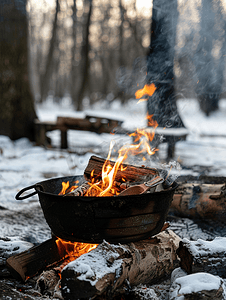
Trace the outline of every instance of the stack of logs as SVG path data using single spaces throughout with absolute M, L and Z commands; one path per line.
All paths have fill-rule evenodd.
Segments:
M 152 289 L 156 283 L 160 284 L 165 279 L 171 277 L 171 286 L 169 290 L 169 300 L 177 300 L 183 296 L 185 300 L 210 299 L 224 299 L 223 295 L 225 288 L 223 280 L 226 276 L 225 272 L 226 262 L 225 254 L 226 250 L 226 238 L 222 237 L 216 238 L 212 241 L 205 241 L 200 239 L 196 241 L 182 240 L 170 230 L 166 229 L 154 237 L 149 239 L 133 243 L 112 245 L 105 241 L 92 251 L 82 255 L 75 260 L 68 263 L 68 257 L 60 257 L 53 239 L 7 259 L 7 264 L 11 271 L 20 272 L 25 281 L 30 282 L 28 276 L 35 276 L 37 284 L 37 290 L 44 295 L 50 295 L 54 298 L 70 300 L 83 299 L 134 299 L 138 300 L 151 299 L 160 300 L 157 295 L 158 291 Z M 43 272 L 38 271 L 37 261 L 46 266 Z M 54 258 L 59 260 L 53 263 Z M 152 294 L 153 298 L 148 297 Z

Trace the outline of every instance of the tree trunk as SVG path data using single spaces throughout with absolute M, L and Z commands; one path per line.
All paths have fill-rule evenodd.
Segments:
M 177 0 L 167 1 L 169 0 L 153 0 L 152 24 L 151 29 L 151 40 L 150 51 L 148 57 L 147 79 L 148 83 L 154 83 L 157 89 L 153 95 L 149 98 L 147 107 L 149 116 L 153 114 L 155 119 L 161 127 L 184 127 L 183 123 L 178 113 L 176 103 L 176 97 L 174 87 L 174 52 L 178 14 L 177 7 Z
M 45 70 L 43 74 L 41 74 L 40 81 L 40 86 L 41 102 L 43 102 L 47 96 L 48 94 L 50 83 L 50 81 L 53 69 L 54 52 L 57 39 L 57 23 L 59 8 L 59 0 L 56 0 L 56 10 L 54 19 L 53 23 L 52 36 L 50 42 L 50 44 L 48 54 L 46 60 Z
M 76 78 L 78 75 L 78 69 L 76 63 L 75 57 L 76 53 L 76 48 L 77 40 L 76 42 L 77 32 L 77 25 L 78 27 L 77 20 L 77 9 L 76 0 L 73 0 L 73 7 L 72 22 L 73 20 L 72 34 L 73 44 L 71 52 L 72 56 L 71 63 L 71 72 L 70 91 L 73 102 L 74 103 L 76 103 L 77 93 L 77 85 Z
M 33 122 L 36 117 L 32 93 L 30 89 L 28 65 L 29 60 L 28 49 L 28 26 L 26 14 L 26 0 L 21 1 L 17 0 L 11 2 L 5 0 L 1 1 L 0 20 L 0 104 L 1 109 L 0 120 L 0 134 L 9 136 L 13 140 L 26 137 L 34 141 L 34 124 Z
M 87 19 L 85 24 L 82 26 L 84 26 L 83 41 L 83 45 L 81 49 L 81 58 L 82 56 L 81 63 L 81 84 L 78 93 L 77 106 L 77 110 L 80 111 L 82 110 L 82 102 L 85 92 L 86 87 L 89 82 L 89 64 L 90 66 L 89 59 L 89 51 L 90 47 L 89 38 L 89 33 L 91 20 L 92 8 L 92 0 L 83 1 L 86 6 L 88 1 L 89 9 L 87 15 Z
M 225 47 L 225 40 L 221 46 L 220 57 L 217 63 L 215 58 L 214 60 L 213 53 L 216 38 L 218 43 L 222 38 L 222 8 L 220 3 L 217 4 L 219 12 L 214 11 L 214 2 L 211 0 L 206 1 L 202 1 L 201 20 L 200 40 L 197 48 L 197 52 L 194 57 L 194 61 L 196 68 L 196 73 L 197 77 L 196 82 L 196 91 L 200 106 L 203 112 L 208 116 L 210 112 L 214 111 L 218 108 L 218 104 L 219 98 L 222 92 L 223 77 L 224 67 L 224 57 L 222 52 Z M 216 22 L 221 29 L 218 33 L 216 29 Z

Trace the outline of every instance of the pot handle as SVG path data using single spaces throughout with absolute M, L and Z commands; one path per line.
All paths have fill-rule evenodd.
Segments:
M 17 201 L 18 200 L 23 200 L 32 196 L 38 193 L 38 192 L 36 189 L 35 192 L 29 194 L 24 196 L 21 196 L 24 192 L 37 187 L 37 184 L 35 184 L 30 186 L 29 186 L 22 189 L 17 193 L 15 197 Z

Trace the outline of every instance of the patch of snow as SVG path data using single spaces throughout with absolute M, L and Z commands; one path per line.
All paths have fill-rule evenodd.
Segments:
M 180 285 L 179 293 L 182 294 L 190 294 L 194 292 L 195 293 L 205 290 L 209 291 L 212 290 L 218 290 L 222 282 L 221 278 L 208 273 L 204 273 L 200 272 L 201 273 L 196 273 L 181 277 L 176 279 L 175 282 L 176 283 Z
M 34 245 L 29 242 L 23 241 L 18 237 L 7 237 L 9 238 L 0 239 L 0 253 L 2 257 L 7 258 L 13 255 L 15 255 L 27 250 L 33 246 Z
M 206 240 L 198 239 L 197 241 L 189 242 L 190 241 L 185 238 L 182 240 L 184 243 L 188 242 L 190 246 L 189 248 L 191 251 L 193 256 L 198 257 L 203 255 L 207 253 L 211 255 L 213 254 L 222 253 L 226 252 L 226 238 L 224 237 L 217 237 L 212 241 L 204 241 Z

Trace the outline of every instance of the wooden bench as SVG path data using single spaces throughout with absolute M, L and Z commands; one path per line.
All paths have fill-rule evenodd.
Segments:
M 111 118 L 105 117 L 100 117 L 93 115 L 88 114 L 83 118 L 61 117 L 59 116 L 55 122 L 44 122 L 37 119 L 35 121 L 35 140 L 37 145 L 49 146 L 50 142 L 46 135 L 48 131 L 56 130 L 60 130 L 61 134 L 61 149 L 68 149 L 68 145 L 67 130 L 81 130 L 95 132 L 99 134 L 104 133 L 110 133 L 116 127 L 120 127 L 123 121 Z
M 129 134 L 134 131 L 123 129 L 121 126 L 123 121 L 110 118 L 100 117 L 93 115 L 87 114 L 84 118 L 58 117 L 56 122 L 42 122 L 38 120 L 35 120 L 35 136 L 36 144 L 39 145 L 49 146 L 51 144 L 46 135 L 47 132 L 58 129 L 61 133 L 61 149 L 68 149 L 68 143 L 67 130 L 81 130 L 95 132 L 99 134 L 104 133 L 108 133 L 113 132 L 117 134 Z M 167 156 L 167 160 L 173 159 L 175 152 L 175 146 L 176 142 L 185 140 L 189 132 L 186 128 L 165 128 L 157 127 L 155 131 L 155 137 L 153 141 L 153 144 L 158 146 L 161 143 L 168 143 Z M 149 127 L 143 129 L 149 133 L 153 131 L 153 128 Z

